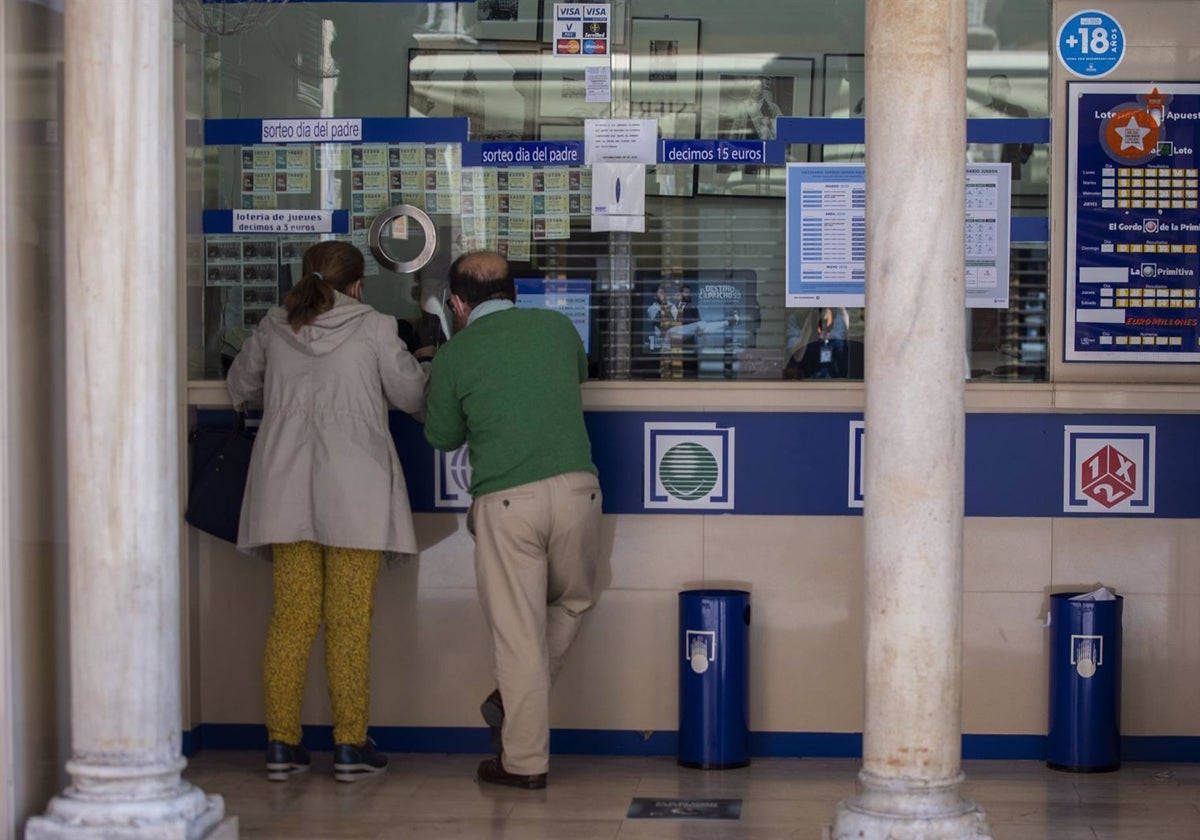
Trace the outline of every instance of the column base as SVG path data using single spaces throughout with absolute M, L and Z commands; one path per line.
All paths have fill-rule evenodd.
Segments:
M 863 791 L 859 796 L 838 803 L 830 840 L 987 840 L 991 836 L 984 811 L 974 802 L 960 797 L 958 791 L 964 776 L 932 782 L 881 777 L 863 770 L 859 775 Z
M 175 796 L 165 799 L 129 799 L 98 801 L 72 798 L 72 788 L 50 801 L 45 815 L 31 818 L 26 825 L 25 840 L 237 840 L 239 829 L 237 817 L 225 817 L 223 798 L 206 794 L 184 782 Z

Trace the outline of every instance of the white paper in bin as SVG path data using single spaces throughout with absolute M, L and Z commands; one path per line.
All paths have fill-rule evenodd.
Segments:
M 1068 600 L 1077 601 L 1108 601 L 1115 600 L 1116 596 L 1111 590 L 1106 587 L 1102 586 L 1091 592 L 1074 596 Z M 1051 612 L 1048 610 L 1043 627 L 1049 627 L 1051 624 Z
M 1106 587 L 1102 586 L 1091 592 L 1078 595 L 1068 599 L 1074 601 L 1108 601 L 1115 600 L 1115 594 Z

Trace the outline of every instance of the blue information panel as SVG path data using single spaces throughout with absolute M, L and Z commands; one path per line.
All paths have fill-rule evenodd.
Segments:
M 797 163 L 788 166 L 786 213 L 786 307 L 835 306 L 862 306 L 865 293 L 866 267 L 866 195 L 865 170 L 862 164 L 821 164 Z M 981 164 L 967 164 L 965 202 L 965 295 L 967 308 L 1008 308 L 1011 191 L 1009 164 Z
M 866 194 L 864 167 L 854 164 L 809 165 L 793 164 L 787 168 L 786 231 L 786 306 L 793 307 L 825 305 L 838 306 L 861 306 L 865 293 L 866 224 L 865 216 Z
M 1200 284 L 1200 215 L 1197 211 L 1200 171 L 1196 148 L 1200 126 L 1200 83 L 1069 83 L 1068 196 L 1065 360 L 1070 361 L 1200 362 L 1200 330 L 1197 325 Z
M 1101 78 L 1113 72 L 1123 59 L 1126 45 L 1124 33 L 1117 21 L 1105 12 L 1094 10 L 1086 10 L 1078 13 L 1066 20 L 1060 28 L 1057 39 L 1057 48 L 1060 61 L 1070 71 L 1080 76 L 1091 79 Z
M 587 280 L 547 280 L 532 278 L 516 278 L 517 306 L 525 308 L 543 308 L 555 310 L 567 316 L 575 326 L 579 333 L 584 346 L 585 353 L 590 353 L 589 326 L 591 283 Z

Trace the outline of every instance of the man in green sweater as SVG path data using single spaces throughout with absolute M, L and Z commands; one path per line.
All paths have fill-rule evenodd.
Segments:
M 425 425 L 425 438 L 437 449 L 451 451 L 467 442 L 472 470 L 470 490 L 473 500 L 466 524 L 476 540 L 475 563 L 479 597 L 492 633 L 497 689 L 482 703 L 481 712 L 492 730 L 496 758 L 483 761 L 478 768 L 479 781 L 531 789 L 546 787 L 549 750 L 549 690 L 580 627 L 582 614 L 594 604 L 602 498 L 583 417 L 580 383 L 587 378 L 586 354 L 574 325 L 559 312 L 515 308 L 515 285 L 508 262 L 496 253 L 476 252 L 459 257 L 450 268 L 450 301 L 459 330 L 434 358 Z

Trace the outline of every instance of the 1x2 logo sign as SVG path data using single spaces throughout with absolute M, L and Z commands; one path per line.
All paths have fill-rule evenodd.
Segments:
M 1154 513 L 1155 445 L 1155 426 L 1065 426 L 1064 431 L 1064 511 L 1090 513 Z

